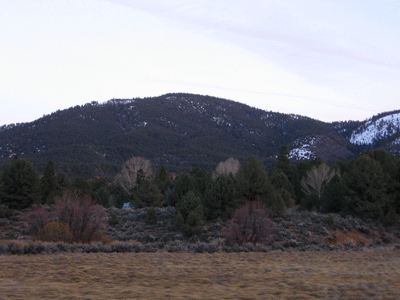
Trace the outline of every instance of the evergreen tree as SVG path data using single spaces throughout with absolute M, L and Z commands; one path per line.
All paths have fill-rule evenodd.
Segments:
M 97 178 L 90 182 L 90 188 L 91 192 L 90 194 L 93 200 L 95 200 L 97 204 L 99 204 L 105 207 L 109 207 L 109 203 L 110 191 L 107 181 L 103 178 Z
M 197 190 L 199 194 L 199 195 L 203 196 L 205 191 L 209 185 L 212 181 L 211 174 L 205 171 L 205 170 L 198 167 L 193 167 L 190 173 L 190 175 L 192 175 L 196 182 L 197 186 Z
M 286 174 L 290 172 L 290 159 L 288 158 L 290 153 L 287 147 L 286 146 L 282 146 L 280 149 L 278 156 L 278 160 L 275 167 L 281 170 Z
M 187 236 L 197 235 L 202 233 L 202 230 L 200 226 L 204 217 L 203 206 L 200 197 L 196 196 L 194 192 L 189 191 L 186 195 L 182 197 L 176 205 L 176 227 L 180 230 Z
M 273 189 L 271 183 L 269 182 L 268 175 L 263 164 L 255 157 L 249 157 L 241 166 L 237 174 L 237 178 L 242 192 L 242 196 L 249 201 L 253 201 L 257 199 L 261 199 L 264 203 L 268 195 Z
M 124 203 L 130 202 L 132 197 L 132 195 L 127 192 L 121 185 L 117 183 L 114 183 L 110 185 L 110 204 L 111 206 L 115 206 L 117 208 L 122 208 Z
M 324 213 L 340 213 L 345 210 L 345 201 L 346 187 L 343 180 L 340 176 L 337 175 L 332 178 L 332 180 L 326 185 L 324 193 L 321 200 L 321 211 Z
M 279 192 L 284 201 L 286 206 L 289 207 L 293 206 L 295 202 L 296 196 L 294 188 L 292 184 L 289 180 L 287 176 L 281 169 L 275 168 L 269 172 L 269 178 L 271 183 L 275 190 Z
M 170 176 L 164 165 L 162 165 L 156 175 L 156 179 L 164 183 L 170 180 Z
M 68 177 L 68 176 L 63 173 L 59 173 L 56 175 L 57 187 L 61 192 L 65 190 L 70 188 L 71 187 L 71 183 L 69 178 Z
M 170 200 L 170 205 L 175 206 L 176 203 L 184 196 L 190 191 L 194 192 L 197 195 L 199 195 L 198 190 L 197 183 L 193 176 L 185 172 L 175 178 L 174 183 L 174 192 Z
M 164 203 L 168 205 L 170 201 L 169 202 L 170 193 L 168 193 L 172 190 L 173 186 L 172 179 L 165 167 L 165 165 L 161 166 L 156 175 L 154 182 L 158 187 L 162 195 L 164 195 Z
M 232 174 L 227 175 L 223 174 L 217 177 L 209 186 L 205 192 L 203 201 L 205 214 L 206 218 L 210 220 L 221 218 L 225 221 L 229 219 L 238 206 L 240 202 L 240 197 L 237 189 L 238 183 L 236 179 Z
M 272 216 L 279 217 L 285 217 L 287 212 L 287 207 L 281 195 L 278 191 L 274 190 L 272 190 L 269 194 L 267 199 L 264 201 L 271 212 Z
M 39 195 L 39 181 L 37 172 L 30 161 L 16 157 L 11 164 L 5 171 L 3 174 L 3 186 L 1 198 L 2 198 L 1 203 L 12 209 L 22 209 L 27 207 L 33 203 L 38 203 L 40 198 Z
M 345 180 L 348 192 L 345 211 L 346 213 L 358 216 L 364 219 L 382 219 L 389 211 L 392 205 L 393 200 L 387 192 L 387 177 L 383 170 L 383 169 L 379 162 L 372 158 L 368 154 L 359 156 L 352 162 L 350 172 L 346 175 Z
M 53 204 L 54 202 L 54 198 L 58 195 L 57 190 L 57 179 L 55 175 L 55 168 L 54 164 L 51 160 L 46 166 L 45 170 L 44 171 L 43 176 L 40 181 L 41 199 L 41 203 L 44 204 Z
M 135 190 L 132 196 L 132 201 L 137 208 L 148 207 L 152 206 L 157 207 L 161 207 L 163 204 L 162 195 L 157 185 L 154 183 L 148 180 L 144 180 Z
M 83 194 L 89 195 L 90 193 L 90 184 L 85 178 L 81 177 L 78 177 L 74 179 L 71 186 L 73 190 L 74 190 L 80 195 L 85 195 Z

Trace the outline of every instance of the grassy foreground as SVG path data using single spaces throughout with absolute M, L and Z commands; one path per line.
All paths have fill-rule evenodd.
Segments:
M 339 299 L 400 299 L 400 250 L 373 250 L 362 252 L 341 251 L 327 252 L 291 252 L 195 254 L 191 253 L 115 253 L 69 254 L 6 256 L 0 256 L 0 291 L 1 299 L 160 299 Z

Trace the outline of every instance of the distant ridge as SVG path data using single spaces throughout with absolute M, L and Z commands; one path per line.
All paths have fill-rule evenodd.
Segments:
M 308 159 L 318 157 L 328 161 L 334 161 L 345 157 L 350 158 L 367 149 L 383 148 L 390 153 L 399 154 L 400 141 L 398 116 L 400 111 L 386 113 L 363 122 L 355 121 L 327 123 L 303 116 L 266 111 L 233 101 L 214 97 L 190 94 L 177 93 L 147 98 L 123 99 L 113 99 L 100 104 L 94 101 L 81 106 L 77 106 L 47 115 L 33 122 L 0 126 L 0 168 L 8 165 L 14 156 L 24 157 L 32 161 L 41 172 L 48 161 L 53 160 L 58 169 L 71 175 L 88 177 L 103 176 L 111 179 L 119 170 L 122 163 L 133 156 L 142 156 L 152 160 L 155 166 L 165 165 L 170 172 L 179 172 L 195 166 L 211 170 L 222 160 L 233 157 L 243 160 L 251 156 L 256 156 L 268 166 L 272 166 L 281 146 L 287 146 L 291 151 L 292 159 Z M 381 128 L 383 123 L 387 129 L 371 139 L 371 143 L 356 143 L 373 126 Z

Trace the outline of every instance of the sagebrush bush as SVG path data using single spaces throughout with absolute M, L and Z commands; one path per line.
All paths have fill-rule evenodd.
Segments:
M 248 202 L 240 208 L 236 210 L 229 224 L 229 228 L 225 233 L 227 244 L 260 243 L 266 242 L 271 239 L 274 233 L 274 224 L 270 217 L 269 211 L 265 205 L 261 201 L 257 200 L 257 201 Z

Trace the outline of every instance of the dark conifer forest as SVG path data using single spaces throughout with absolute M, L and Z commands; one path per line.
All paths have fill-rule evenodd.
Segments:
M 112 100 L 104 104 L 94 102 L 51 114 L 31 123 L 2 126 L 0 133 L 0 153 L 2 170 L 0 180 L 0 214 L 5 215 L 10 210 L 20 210 L 35 206 L 52 205 L 65 196 L 89 198 L 101 206 L 121 208 L 127 202 L 136 208 L 175 206 L 175 225 L 186 237 L 201 234 L 203 222 L 220 219 L 225 221 L 244 213 L 243 207 L 266 209 L 270 217 L 284 217 L 291 208 L 359 217 L 364 220 L 376 220 L 387 226 L 398 224 L 400 213 L 400 160 L 397 154 L 399 134 L 395 128 L 370 144 L 351 142 L 357 132 L 381 117 L 377 116 L 364 122 L 344 122 L 326 123 L 301 116 L 268 112 L 231 101 L 211 97 L 186 94 L 170 94 L 154 98 L 125 100 Z M 145 217 L 151 222 L 156 216 L 150 209 Z M 307 159 L 295 154 L 309 152 Z

